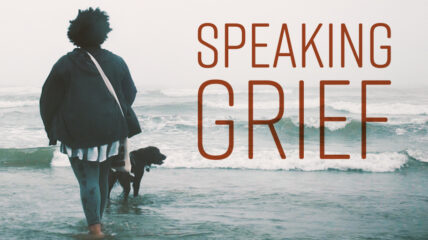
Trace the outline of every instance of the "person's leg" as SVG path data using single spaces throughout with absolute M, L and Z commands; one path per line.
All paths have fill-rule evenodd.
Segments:
M 107 159 L 100 164 L 99 171 L 99 185 L 101 202 L 100 203 L 100 219 L 102 219 L 103 213 L 108 199 L 109 189 L 109 182 L 108 177 L 109 179 L 110 163 L 110 159 Z
M 81 160 L 76 158 L 70 158 L 70 161 L 72 168 L 79 183 L 80 189 L 81 200 L 83 208 L 89 228 L 90 232 L 94 234 L 101 234 L 100 223 L 101 219 L 100 214 L 100 205 L 101 201 L 99 183 L 99 163 L 95 163 Z

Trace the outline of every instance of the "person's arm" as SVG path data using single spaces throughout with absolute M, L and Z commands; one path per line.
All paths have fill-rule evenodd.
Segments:
M 53 67 L 46 80 L 43 86 L 41 95 L 40 100 L 40 112 L 46 132 L 50 141 L 49 140 L 49 145 L 56 145 L 57 137 L 53 135 L 52 128 L 53 120 L 62 102 L 64 96 L 65 88 L 63 76 L 60 74 L 59 67 L 59 60 Z
M 123 59 L 121 59 L 122 61 L 124 73 L 124 76 L 122 80 L 122 89 L 124 97 L 129 107 L 130 106 L 133 104 L 133 103 L 135 99 L 137 91 L 136 87 L 130 73 L 129 69 L 127 65 Z

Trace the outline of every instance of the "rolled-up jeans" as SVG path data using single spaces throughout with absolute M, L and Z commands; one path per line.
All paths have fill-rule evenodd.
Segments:
M 80 195 L 83 209 L 88 225 L 91 225 L 101 223 L 102 216 L 108 199 L 108 177 L 111 159 L 100 162 L 93 162 L 76 158 L 69 158 L 71 166 L 80 186 Z

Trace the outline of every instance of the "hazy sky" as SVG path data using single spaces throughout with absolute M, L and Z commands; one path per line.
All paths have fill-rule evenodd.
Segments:
M 284 1 L 218 0 L 214 1 L 190 0 L 115 1 L 111 0 L 87 1 L 83 0 L 63 1 L 54 0 L 34 1 L 22 1 L 16 0 L 2 2 L 0 18 L 1 33 L 0 44 L 1 67 L 0 72 L 1 86 L 9 85 L 18 86 L 41 86 L 55 61 L 64 54 L 74 48 L 66 36 L 69 20 L 76 18 L 78 8 L 99 7 L 109 14 L 113 30 L 103 47 L 123 57 L 128 64 L 135 82 L 140 89 L 167 88 L 197 88 L 203 81 L 214 78 L 220 78 L 228 81 L 234 86 L 245 87 L 249 79 L 265 79 L 278 81 L 285 85 L 295 86 L 301 78 L 309 85 L 317 85 L 321 79 L 349 79 L 353 85 L 359 86 L 361 79 L 391 79 L 394 86 L 427 87 L 428 73 L 426 56 L 428 52 L 428 18 L 426 14 L 428 9 L 428 1 L 371 1 L 327 1 Z M 277 68 L 259 69 L 251 69 L 251 23 L 269 23 L 270 27 L 257 30 L 257 41 L 268 43 L 267 48 L 257 50 L 257 61 L 272 65 L 282 22 L 288 24 L 291 39 L 296 58 L 297 68 L 292 70 L 289 58 L 281 58 Z M 308 68 L 301 68 L 301 23 L 307 23 L 307 34 L 311 34 L 319 22 L 324 24 L 316 39 L 317 44 L 325 65 L 328 63 L 327 37 L 328 23 L 334 23 L 334 47 L 335 51 L 334 68 L 322 68 L 318 66 L 312 51 L 308 55 Z M 387 39 L 384 31 L 377 32 L 378 43 L 392 45 L 392 63 L 387 69 L 375 69 L 370 65 L 369 50 L 369 32 L 371 25 L 378 22 L 388 23 L 392 30 L 392 39 Z M 340 68 L 339 52 L 340 48 L 340 38 L 339 31 L 341 23 L 346 23 L 352 37 L 356 40 L 358 23 L 363 23 L 363 68 L 358 68 L 347 45 L 347 65 L 345 69 Z M 199 25 L 206 22 L 217 24 L 220 38 L 213 40 L 211 32 L 207 31 L 206 38 L 219 49 L 219 60 L 217 68 L 204 69 L 199 66 L 197 60 L 197 52 L 201 50 L 208 59 L 211 52 L 197 41 L 197 30 Z M 243 49 L 231 51 L 228 70 L 224 68 L 224 23 L 241 23 L 246 29 L 246 43 Z M 239 43 L 239 32 L 231 31 L 231 43 Z M 383 56 L 380 49 L 375 52 Z

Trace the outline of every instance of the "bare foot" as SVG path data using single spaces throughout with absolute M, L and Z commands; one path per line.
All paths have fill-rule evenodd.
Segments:
M 89 233 L 94 239 L 101 239 L 105 237 L 104 233 L 101 230 L 101 224 L 94 224 L 89 226 L 88 225 Z

